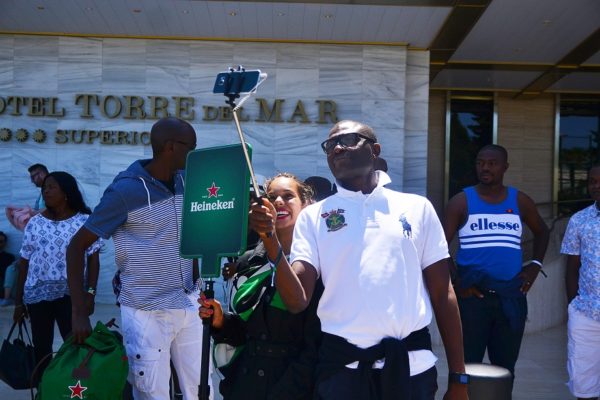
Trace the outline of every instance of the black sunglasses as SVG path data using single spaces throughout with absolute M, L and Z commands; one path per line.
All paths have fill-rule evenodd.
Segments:
M 195 150 L 197 146 L 198 145 L 194 142 L 190 143 L 178 140 L 173 140 L 175 139 L 171 140 L 176 143 L 180 144 L 188 148 L 188 149 Z
M 376 141 L 369 137 L 359 133 L 351 132 L 353 133 L 348 133 L 339 135 L 332 138 L 328 139 L 321 143 L 321 147 L 326 154 L 329 154 L 338 144 L 344 148 L 353 147 L 357 145 L 360 142 L 361 138 L 374 143 Z

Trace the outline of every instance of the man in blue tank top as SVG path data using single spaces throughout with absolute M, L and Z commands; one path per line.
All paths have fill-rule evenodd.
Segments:
M 531 288 L 541 269 L 549 238 L 548 228 L 540 216 L 531 198 L 516 189 L 503 185 L 503 178 L 508 166 L 506 149 L 497 145 L 486 145 L 479 151 L 476 161 L 476 170 L 479 184 L 466 188 L 449 200 L 445 214 L 444 229 L 449 244 L 458 231 L 460 245 L 456 255 L 456 265 L 453 272 L 453 281 L 458 298 L 462 324 L 465 358 L 466 363 L 477 363 L 482 362 L 486 349 L 491 363 L 509 369 L 513 375 L 524 330 L 527 313 L 526 294 Z M 523 266 L 521 242 L 524 222 L 534 234 L 533 259 Z

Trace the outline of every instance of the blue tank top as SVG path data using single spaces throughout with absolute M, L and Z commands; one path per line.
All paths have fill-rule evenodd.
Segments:
M 456 259 L 460 273 L 479 274 L 497 280 L 507 281 L 512 279 L 521 271 L 522 263 L 522 250 L 521 246 L 522 226 L 518 206 L 517 197 L 518 191 L 514 188 L 508 187 L 508 194 L 503 202 L 495 204 L 487 203 L 480 198 L 473 186 L 463 189 L 466 195 L 468 216 L 467 220 L 459 230 L 458 234 L 460 245 Z

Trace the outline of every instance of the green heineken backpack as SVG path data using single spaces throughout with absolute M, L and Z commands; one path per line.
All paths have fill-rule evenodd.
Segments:
M 83 345 L 74 344 L 72 337 L 67 338 L 44 372 L 36 396 L 36 400 L 84 399 L 95 400 L 121 400 L 128 372 L 128 363 L 126 353 L 119 334 L 110 330 L 99 321 L 90 336 L 86 339 Z

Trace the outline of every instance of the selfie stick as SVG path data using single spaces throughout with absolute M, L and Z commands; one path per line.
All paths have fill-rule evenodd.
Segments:
M 237 106 L 234 101 L 240 97 L 240 92 L 228 87 L 225 91 L 225 94 L 228 98 L 227 104 L 231 106 L 234 120 L 241 144 L 246 163 L 249 170 L 254 191 L 254 196 L 257 202 L 260 198 L 259 188 L 246 145 L 246 142 L 241 127 L 238 115 L 238 111 L 241 106 L 252 94 L 256 93 L 258 86 L 265 81 L 267 77 L 267 73 L 260 73 L 258 82 L 239 102 Z M 198 393 L 199 400 L 209 400 L 210 394 L 209 374 L 210 352 L 210 330 L 212 317 L 202 320 L 203 326 L 202 351 L 201 363 L 200 382 Z M 213 281 L 211 277 L 205 281 L 205 286 L 204 293 L 206 298 L 214 298 Z M 237 70 L 229 69 L 230 73 L 244 73 L 244 67 L 238 66 Z M 243 77 L 238 83 L 238 87 L 242 87 Z
M 225 95 L 230 99 L 225 102 L 232 107 L 232 111 L 233 117 L 243 151 L 247 166 L 249 170 L 254 191 L 254 197 L 257 202 L 259 202 L 261 197 L 258 184 L 256 178 L 250 158 L 247 150 L 246 143 L 239 120 L 237 112 L 241 106 L 252 94 L 256 93 L 258 86 L 264 82 L 267 77 L 267 73 L 260 73 L 259 78 L 256 84 L 239 102 L 237 106 L 235 104 L 235 99 L 239 97 L 239 93 L 230 93 Z M 238 66 L 238 71 L 244 71 L 243 66 Z M 271 232 L 267 232 L 267 238 L 272 236 Z M 230 72 L 234 72 L 233 68 L 230 68 Z M 240 86 L 242 81 L 240 80 Z
M 235 99 L 239 97 L 239 93 L 228 93 L 224 94 L 230 99 L 226 103 L 230 105 L 232 109 L 233 117 L 243 151 L 247 166 L 249 170 L 254 191 L 254 196 L 257 201 L 260 197 L 259 188 L 250 158 L 247 150 L 246 143 L 241 127 L 238 115 L 238 111 L 244 102 L 249 99 L 252 94 L 256 93 L 258 86 L 264 82 L 267 77 L 267 73 L 261 73 L 257 83 L 239 102 L 237 106 L 235 103 Z M 238 66 L 237 72 L 243 72 L 244 70 L 243 66 Z M 234 72 L 233 68 L 230 68 L 230 72 Z
M 210 360 L 210 330 L 212 318 L 202 320 L 203 328 L 201 361 L 200 380 L 200 384 L 198 388 L 198 392 L 199 400 L 209 400 L 210 396 L 209 370 Z M 206 298 L 214 298 L 213 284 L 213 280 L 209 278 L 205 282 L 205 287 L 203 292 Z
M 242 132 L 237 112 L 239 107 L 235 107 L 233 110 L 233 117 L 238 133 L 240 141 L 241 142 L 244 155 L 250 174 L 251 178 L 251 182 L 254 190 L 254 196 L 257 201 L 260 197 L 259 187 L 256 178 L 250 159 L 247 149 L 245 139 Z

